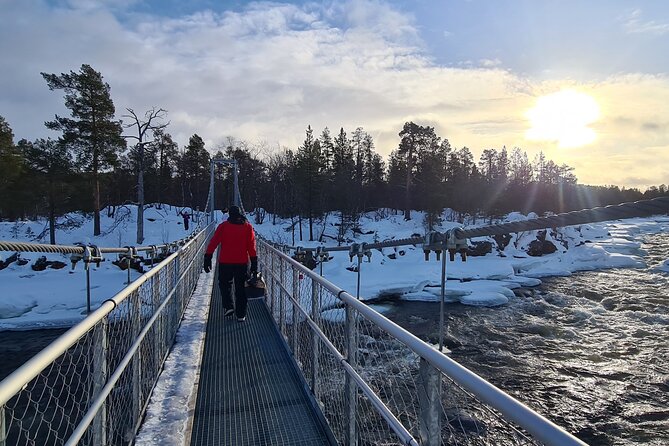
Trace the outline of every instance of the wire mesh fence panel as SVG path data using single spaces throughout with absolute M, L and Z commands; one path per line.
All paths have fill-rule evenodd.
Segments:
M 4 407 L 6 438 L 4 445 L 55 445 L 64 443 L 87 408 L 92 395 L 92 383 L 90 376 L 92 365 L 89 360 L 95 347 L 93 336 L 88 335 L 80 339 L 77 344 L 64 353 L 38 376 L 30 382 L 13 398 Z
M 339 444 L 347 444 L 347 421 L 344 415 L 346 410 L 346 400 L 344 392 L 342 392 L 346 379 L 346 373 L 339 362 L 339 359 L 330 352 L 323 343 L 319 341 L 321 354 L 319 356 L 318 388 L 320 389 L 318 401 L 320 407 L 334 436 Z
M 441 369 L 435 367 L 407 340 L 402 341 L 387 329 L 388 325 L 367 314 L 353 297 L 351 303 L 341 298 L 341 291 L 262 241 L 259 246 L 260 262 L 267 280 L 266 303 L 322 411 L 336 440 L 341 444 L 376 445 L 416 444 L 481 445 L 528 445 L 541 444 L 508 418 L 457 383 Z M 433 347 L 416 340 L 433 352 Z
M 175 254 L 108 301 L 79 324 L 61 336 L 49 349 L 57 358 L 44 367 L 39 360 L 30 362 L 18 372 L 31 376 L 0 408 L 4 423 L 0 422 L 0 445 L 62 445 L 75 435 L 80 444 L 98 445 L 103 444 L 125 445 L 132 442 L 167 353 L 175 336 L 181 319 L 202 267 L 202 248 L 213 228 L 209 228 L 195 237 Z M 108 394 L 101 393 L 113 376 L 115 380 Z M 64 347 L 52 347 L 59 340 Z M 11 376 L 0 384 L 0 390 L 4 386 Z M 97 403 L 101 403 L 97 409 L 90 409 Z

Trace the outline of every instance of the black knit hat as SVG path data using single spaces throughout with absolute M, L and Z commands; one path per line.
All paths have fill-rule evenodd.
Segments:
M 234 217 L 243 216 L 239 207 L 235 205 L 229 207 L 229 211 L 228 212 L 230 217 Z

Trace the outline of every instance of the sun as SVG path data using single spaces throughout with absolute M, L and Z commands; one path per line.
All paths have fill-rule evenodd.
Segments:
M 600 110 L 599 106 L 593 97 L 587 94 L 572 90 L 563 90 L 558 92 L 543 96 L 537 99 L 536 105 L 525 114 L 531 125 L 525 135 L 526 139 L 538 141 L 553 141 L 558 143 L 558 147 L 565 148 L 579 147 L 592 143 L 597 137 L 596 132 L 588 126 L 600 118 Z

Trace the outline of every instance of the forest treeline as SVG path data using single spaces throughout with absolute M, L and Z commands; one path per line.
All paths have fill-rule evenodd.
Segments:
M 477 161 L 468 147 L 454 148 L 431 127 L 407 121 L 399 132 L 400 142 L 386 161 L 377 151 L 372 136 L 361 127 L 348 131 L 342 128 L 333 133 L 328 127 L 317 133 L 308 125 L 302 145 L 295 148 L 273 148 L 229 138 L 214 148 L 207 148 L 199 135 L 193 134 L 182 148 L 171 138 L 167 111 L 155 106 L 142 113 L 127 108 L 119 116 L 112 100 L 110 87 L 99 72 L 83 64 L 78 72 L 55 74 L 41 73 L 49 89 L 63 92 L 70 117 L 56 116 L 44 125 L 57 132 L 54 138 L 15 141 L 10 124 L 0 115 L 0 219 L 18 219 L 48 217 L 51 223 L 51 243 L 55 242 L 54 230 L 60 216 L 72 211 L 92 212 L 94 216 L 94 236 L 100 233 L 100 210 L 123 204 L 165 203 L 201 210 L 205 208 L 209 184 L 210 160 L 215 157 L 237 160 L 240 173 L 239 182 L 242 201 L 247 210 L 258 209 L 259 219 L 263 211 L 304 221 L 309 239 L 315 239 L 314 225 L 326 212 L 341 211 L 341 231 L 354 224 L 362 212 L 384 208 L 402 209 L 408 219 L 412 209 L 425 211 L 427 228 L 437 223 L 444 207 L 456 210 L 456 217 L 494 218 L 512 211 L 559 212 L 660 196 L 669 194 L 666 185 L 641 190 L 614 186 L 588 186 L 579 184 L 571 166 L 554 162 L 540 153 L 531 160 L 523 149 L 487 148 Z M 215 170 L 216 208 L 225 208 L 232 200 L 232 177 L 230 167 L 218 165 Z M 138 243 L 143 236 L 138 227 Z

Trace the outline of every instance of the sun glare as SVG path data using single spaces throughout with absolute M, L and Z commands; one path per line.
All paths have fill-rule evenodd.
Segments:
M 597 136 L 595 131 L 588 126 L 600 118 L 600 109 L 594 98 L 586 94 L 572 90 L 563 90 L 539 98 L 534 107 L 526 112 L 526 116 L 530 122 L 531 128 L 527 131 L 525 136 L 529 140 L 556 141 L 560 148 L 579 147 L 593 142 Z

